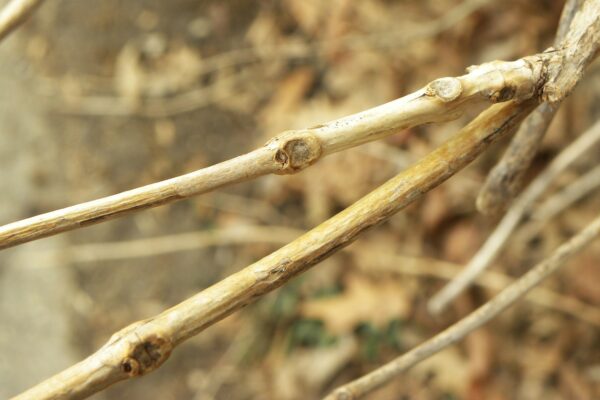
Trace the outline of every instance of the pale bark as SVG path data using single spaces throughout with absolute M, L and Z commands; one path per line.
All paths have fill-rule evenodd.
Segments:
M 116 382 L 148 373 L 159 367 L 169 356 L 174 347 L 239 309 L 276 288 L 351 242 L 364 230 L 385 220 L 435 187 L 465 166 L 497 139 L 514 130 L 532 108 L 534 103 L 520 104 L 512 101 L 491 107 L 463 129 L 458 135 L 408 169 L 343 211 L 272 254 L 155 317 L 132 324 L 114 335 L 107 344 L 85 360 L 32 388 L 14 399 L 80 399 L 95 393 Z
M 203 193 L 222 186 L 271 173 L 293 173 L 312 165 L 323 156 L 383 137 L 412 126 L 455 119 L 465 111 L 477 106 L 500 102 L 486 110 L 452 139 L 416 164 L 337 215 L 270 255 L 155 317 L 135 323 L 116 333 L 108 343 L 88 358 L 20 395 L 17 399 L 74 399 L 87 397 L 117 382 L 151 372 L 162 364 L 177 345 L 296 276 L 351 242 L 364 230 L 385 220 L 460 170 L 499 138 L 513 131 L 539 100 L 557 102 L 570 93 L 595 53 L 600 12 L 600 0 L 588 0 L 574 19 L 563 47 L 511 62 L 496 61 L 471 68 L 465 76 L 438 79 L 415 93 L 373 109 L 308 129 L 285 132 L 254 152 L 190 174 L 0 227 L 0 249 L 102 221 L 126 213 Z M 517 286 L 534 285 L 538 282 L 528 274 Z M 516 299 L 511 297 L 509 303 L 500 294 L 500 305 L 504 307 Z M 484 317 L 468 320 L 467 324 L 483 323 Z M 563 260 L 565 254 L 559 252 L 558 259 Z M 541 266 L 545 274 L 548 263 Z
M 0 42 L 5 38 L 27 19 L 44 0 L 11 0 L 0 12 Z
M 539 148 L 547 130 L 560 106 L 559 102 L 553 104 L 547 103 L 542 104 L 528 116 L 519 129 L 499 162 L 489 173 L 477 199 L 477 208 L 483 213 L 493 216 L 499 215 L 507 209 L 511 202 L 522 188 L 525 174 L 529 168 Z M 564 6 L 553 46 L 559 48 L 566 37 L 571 23 L 581 6 L 583 0 L 568 0 Z
M 468 74 L 455 78 L 442 78 L 407 96 L 365 111 L 308 129 L 285 132 L 275 137 L 263 147 L 236 158 L 191 173 L 96 200 L 76 205 L 9 224 L 0 227 L 0 249 L 6 248 L 59 233 L 91 225 L 130 213 L 208 192 L 221 187 L 269 174 L 291 174 L 310 166 L 323 156 L 379 139 L 413 126 L 456 119 L 465 111 L 477 106 L 510 100 L 523 101 L 535 96 L 543 82 L 543 72 L 556 58 L 555 53 L 544 53 L 511 62 L 496 61 L 470 68 Z

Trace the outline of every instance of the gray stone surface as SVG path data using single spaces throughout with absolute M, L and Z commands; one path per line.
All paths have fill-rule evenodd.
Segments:
M 76 361 L 78 357 L 74 353 L 69 343 L 69 320 L 72 277 L 68 270 L 58 267 L 51 251 L 38 252 L 43 248 L 60 248 L 64 239 L 51 239 L 0 252 L 0 398 L 7 398 L 23 390 Z M 0 45 L 0 225 L 28 216 L 38 203 L 37 198 L 40 194 L 35 170 L 41 166 L 50 173 L 58 168 L 52 161 L 59 153 L 57 146 L 44 124 L 43 112 L 30 91 L 30 68 L 22 53 L 22 44 L 19 37 L 12 37 Z

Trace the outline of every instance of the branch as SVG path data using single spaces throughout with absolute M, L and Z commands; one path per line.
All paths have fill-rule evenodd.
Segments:
M 427 123 L 447 121 L 458 118 L 464 111 L 474 106 L 512 100 L 521 101 L 540 97 L 544 100 L 555 102 L 567 95 L 583 73 L 583 69 L 592 58 L 585 52 L 595 46 L 600 25 L 600 0 L 587 0 L 584 6 L 585 15 L 577 13 L 565 42 L 565 47 L 510 62 L 495 61 L 469 68 L 468 74 L 454 78 L 440 78 L 412 94 L 366 111 L 308 129 L 285 132 L 277 136 L 263 147 L 240 157 L 188 174 L 104 198 L 33 217 L 0 227 L 0 249 L 90 225 L 133 212 L 201 194 L 228 185 L 272 173 L 289 174 L 301 170 L 314 163 L 323 156 L 387 136 L 407 128 Z
M 472 283 L 474 279 L 490 265 L 525 215 L 531 211 L 531 207 L 562 172 L 581 157 L 581 155 L 600 142 L 600 122 L 597 122 L 557 156 L 543 172 L 537 177 L 531 183 L 515 202 L 502 219 L 493 232 L 467 265 L 455 278 L 430 299 L 428 307 L 433 314 L 440 313 L 454 299 Z
M 357 399 L 380 387 L 418 363 L 463 338 L 469 333 L 480 327 L 495 317 L 518 300 L 530 290 L 565 264 L 571 257 L 579 252 L 600 234 L 600 217 L 597 217 L 593 222 L 557 249 L 554 253 L 492 299 L 467 316 L 427 341 L 389 363 L 354 381 L 335 390 L 326 400 L 348 400 Z
M 492 216 L 501 215 L 522 188 L 524 176 L 538 150 L 544 136 L 558 109 L 559 104 L 551 105 L 547 103 L 543 103 L 525 120 L 515 135 L 498 164 L 487 175 L 486 180 L 477 197 L 477 209 L 484 214 Z
M 494 168 L 489 173 L 477 199 L 477 207 L 482 213 L 494 216 L 503 213 L 522 188 L 525 174 L 538 150 L 544 136 L 560 105 L 560 100 L 552 104 L 546 103 L 540 105 L 523 123 L 508 147 L 502 158 Z M 584 12 L 582 6 L 583 0 L 568 0 L 564 6 L 554 43 L 555 47 L 560 48 L 571 30 L 571 25 L 578 12 Z M 596 52 L 597 42 L 581 50 L 587 56 Z
M 567 33 L 558 50 L 562 61 L 548 65 L 548 77 L 543 89 L 542 100 L 551 103 L 557 103 L 567 97 L 581 79 L 587 66 L 596 57 L 598 48 L 600 44 L 600 0 L 583 0 L 583 4 L 573 18 Z
M 183 233 L 136 240 L 87 244 L 72 246 L 65 249 L 65 254 L 67 262 L 79 263 L 149 257 L 219 245 L 247 244 L 254 243 L 264 243 L 282 245 L 296 239 L 302 232 L 296 229 L 280 226 L 241 225 L 203 231 Z
M 198 73 L 206 74 L 256 61 L 263 63 L 278 59 L 297 59 L 314 57 L 331 46 L 349 51 L 354 51 L 393 48 L 396 52 L 401 47 L 422 39 L 437 35 L 453 27 L 460 21 L 488 4 L 492 0 L 466 0 L 442 14 L 439 18 L 424 22 L 412 27 L 401 26 L 397 29 L 365 34 L 347 34 L 339 37 L 313 41 L 309 43 L 289 46 L 289 43 L 264 46 L 257 46 L 234 49 L 204 58 Z M 234 94 L 215 91 L 211 85 L 178 94 L 173 97 L 157 99 L 148 99 L 142 104 L 132 104 L 117 96 L 69 96 L 63 104 L 51 104 L 59 112 L 68 114 L 102 116 L 138 116 L 152 118 L 166 117 L 188 112 L 215 102 L 224 97 L 229 97 Z M 235 73 L 223 79 L 232 84 L 245 78 Z M 56 90 L 47 95 L 53 98 L 57 96 Z
M 546 199 L 530 213 L 529 221 L 523 227 L 513 239 L 515 243 L 529 243 L 531 239 L 539 234 L 544 226 L 551 220 L 578 201 L 598 188 L 600 188 L 600 164 L 594 168 Z
M 203 61 L 200 72 L 204 74 L 211 73 L 221 70 L 235 67 L 255 61 L 269 61 L 284 58 L 306 58 L 311 57 L 333 45 L 342 49 L 350 51 L 381 49 L 391 49 L 398 50 L 399 46 L 411 44 L 421 39 L 432 37 L 449 29 L 468 16 L 492 2 L 492 0 L 464 0 L 459 4 L 444 12 L 438 18 L 420 23 L 410 27 L 400 25 L 398 29 L 388 30 L 366 34 L 362 33 L 358 34 L 353 33 L 334 38 L 327 38 L 313 41 L 309 43 L 290 46 L 289 43 L 232 49 L 206 58 Z
M 0 12 L 0 41 L 7 37 L 10 33 L 23 23 L 44 0 L 11 0 Z
M 66 248 L 63 257 L 67 263 L 80 263 L 150 257 L 160 255 L 194 250 L 217 245 L 227 246 L 259 243 L 278 245 L 283 245 L 299 237 L 303 232 L 297 229 L 277 226 L 243 225 L 203 231 L 191 232 L 118 242 L 106 242 L 71 246 Z M 356 246 L 349 250 L 358 260 L 364 272 L 385 271 L 420 277 L 427 276 L 449 281 L 460 271 L 460 265 L 437 259 L 400 255 L 390 257 L 387 247 L 373 252 L 373 244 L 366 244 L 371 251 L 363 252 Z M 535 288 L 527 298 L 532 303 L 567 314 L 582 321 L 600 327 L 600 311 L 576 299 L 545 288 Z M 511 277 L 495 271 L 486 271 L 473 283 L 497 292 L 514 281 Z M 364 262 L 360 257 L 365 257 Z
M 468 74 L 455 78 L 442 78 L 407 96 L 368 110 L 308 129 L 284 132 L 271 140 L 263 147 L 239 157 L 184 175 L 107 197 L 36 216 L 0 227 L 0 249 L 6 248 L 63 232 L 105 221 L 128 213 L 145 209 L 208 192 L 228 185 L 270 174 L 292 174 L 313 164 L 323 156 L 376 140 L 413 126 L 456 119 L 466 110 L 478 105 L 513 100 L 524 101 L 537 95 L 549 64 L 558 60 L 556 53 L 544 53 L 510 62 L 495 61 L 470 68 Z
M 593 191 L 600 187 L 600 162 L 598 165 L 545 201 L 536 209 L 531 218 L 538 224 L 542 224 L 551 219 Z
M 265 294 L 273 290 L 348 244 L 366 229 L 380 223 L 447 179 L 465 166 L 496 140 L 515 129 L 522 120 L 533 108 L 534 102 L 522 103 L 508 102 L 492 106 L 464 128 L 460 133 L 417 163 L 338 214 L 272 254 L 219 282 L 180 304 L 152 318 L 132 324 L 111 337 L 108 343 L 88 358 L 16 397 L 16 399 L 77 399 L 84 398 L 116 382 L 148 373 L 159 367 L 168 357 L 175 346 Z
M 364 253 L 366 257 L 360 268 L 366 273 L 381 272 L 389 272 L 418 277 L 429 277 L 449 281 L 460 271 L 460 265 L 442 260 L 425 257 L 401 255 L 389 255 L 389 249 L 385 248 L 378 252 L 371 251 Z M 525 299 L 533 304 L 566 314 L 571 317 L 600 328 L 600 309 L 581 301 L 574 297 L 562 294 L 544 287 L 535 287 Z M 486 271 L 473 282 L 483 288 L 498 292 L 515 282 L 514 278 L 496 271 Z M 361 251 L 354 247 L 350 251 L 356 255 L 360 255 Z M 368 248 L 372 248 L 371 243 Z

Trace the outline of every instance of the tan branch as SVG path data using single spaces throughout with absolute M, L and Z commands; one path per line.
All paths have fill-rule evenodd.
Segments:
M 361 269 L 365 272 L 388 272 L 418 277 L 429 277 L 449 281 L 460 271 L 460 265 L 437 259 L 426 257 L 399 255 L 389 256 L 388 248 L 377 253 L 371 251 L 367 253 L 365 261 L 361 263 Z M 543 287 L 535 287 L 524 300 L 534 304 L 555 311 L 560 312 L 586 323 L 600 327 L 600 309 L 581 301 L 574 297 L 565 295 Z M 473 282 L 481 287 L 495 292 L 499 292 L 516 281 L 514 278 L 496 271 L 485 271 Z M 361 255 L 360 249 L 352 252 L 356 255 Z
M 477 209 L 484 214 L 491 216 L 501 215 L 508 207 L 514 198 L 522 188 L 524 176 L 529 168 L 547 130 L 560 104 L 553 105 L 543 103 L 524 121 L 499 162 L 490 172 L 486 178 L 485 184 L 481 189 L 477 198 Z
M 257 46 L 234 49 L 208 57 L 203 60 L 200 72 L 205 74 L 257 61 L 266 62 L 284 58 L 310 58 L 333 45 L 348 51 L 355 51 L 391 48 L 395 50 L 407 44 L 412 44 L 416 41 L 434 36 L 448 30 L 462 20 L 493 1 L 491 0 L 464 0 L 463 2 L 442 13 L 440 17 L 432 20 L 417 24 L 409 29 L 405 26 L 401 26 L 397 29 L 367 34 L 347 34 L 340 37 L 323 39 L 304 44 L 296 44 L 291 47 L 288 43 L 266 46 Z
M 282 245 L 294 240 L 302 234 L 301 230 L 279 226 L 243 225 L 210 230 L 167 235 L 150 238 L 116 242 L 104 242 L 66 247 L 64 256 L 66 262 L 79 263 L 120 260 L 149 257 L 179 252 L 196 250 L 211 246 L 243 245 L 257 243 Z M 361 257 L 365 257 L 361 247 L 354 247 L 349 250 L 354 256 L 359 258 L 359 263 L 365 272 L 384 271 L 420 277 L 426 276 L 449 281 L 460 271 L 460 265 L 437 259 L 399 255 L 390 257 L 388 249 L 383 249 L 379 252 L 367 251 L 365 261 L 361 261 Z M 579 301 L 575 298 L 564 295 L 542 287 L 533 289 L 527 300 L 534 304 L 567 314 L 582 321 L 600 327 L 600 310 Z M 495 271 L 486 271 L 476 279 L 475 284 L 494 291 L 499 291 L 513 282 L 513 278 Z
M 492 299 L 467 316 L 427 341 L 389 363 L 354 381 L 335 390 L 326 400 L 348 400 L 357 399 L 380 387 L 418 363 L 463 338 L 469 333 L 480 327 L 495 317 L 565 264 L 571 257 L 579 252 L 600 234 L 600 217 L 597 217 L 593 222 L 557 249 L 554 253 Z
M 502 219 L 493 232 L 467 265 L 459 274 L 429 301 L 429 310 L 433 313 L 439 313 L 454 299 L 472 283 L 475 278 L 489 266 L 506 243 L 515 229 L 524 217 L 530 212 L 533 205 L 562 172 L 576 161 L 588 150 L 600 142 L 600 122 L 597 122 L 588 130 L 559 154 L 541 174 L 525 189 Z
M 25 21 L 44 0 L 11 0 L 0 12 L 0 42 L 5 38 L 14 30 Z
M 0 227 L 0 249 L 9 247 L 66 231 L 94 224 L 132 212 L 168 203 L 211 191 L 224 186 L 270 174 L 291 174 L 303 169 L 316 162 L 323 156 L 376 140 L 413 126 L 456 119 L 466 110 L 478 105 L 513 100 L 523 101 L 535 97 L 544 81 L 544 72 L 556 56 L 552 53 L 544 53 L 511 62 L 496 61 L 470 68 L 468 74 L 455 78 L 442 78 L 407 96 L 365 111 L 308 129 L 284 132 L 271 140 L 263 147 L 239 157 L 184 175 L 100 199 L 40 215 Z
M 72 246 L 65 249 L 65 254 L 67 262 L 79 263 L 148 257 L 191 250 L 195 250 L 209 246 L 260 243 L 265 243 L 282 245 L 296 239 L 302 232 L 296 229 L 279 226 L 254 226 L 242 225 L 204 231 L 183 233 L 144 239 L 115 242 L 107 242 Z
M 582 176 L 564 188 L 554 195 L 550 197 L 539 206 L 532 215 L 532 219 L 537 224 L 542 224 L 550 220 L 573 204 L 600 187 L 600 162 L 596 167 L 587 172 Z
M 513 100 L 521 101 L 540 96 L 549 101 L 557 101 L 568 94 L 580 77 L 591 56 L 584 53 L 597 43 L 595 31 L 600 22 L 600 0 L 587 0 L 582 9 L 587 12 L 583 18 L 579 12 L 575 17 L 565 41 L 567 47 L 508 62 L 495 61 L 470 68 L 468 74 L 454 78 L 440 78 L 412 94 L 385 104 L 326 124 L 303 130 L 285 132 L 277 136 L 263 147 L 245 155 L 192 173 L 111 196 L 44 214 L 0 227 L 0 249 L 96 223 L 128 213 L 144 209 L 207 192 L 227 185 L 272 173 L 283 174 L 296 172 L 310 165 L 323 156 L 387 136 L 406 128 L 427 123 L 447 121 L 458 118 L 465 110 L 477 105 Z
M 97 116 L 118 116 L 125 117 L 136 116 L 148 118 L 165 118 L 182 114 L 220 102 L 234 96 L 233 91 L 218 90 L 218 86 L 223 85 L 230 86 L 248 78 L 244 75 L 234 74 L 222 77 L 218 81 L 206 86 L 185 91 L 169 97 L 152 98 L 146 99 L 142 102 L 132 102 L 122 96 L 85 96 L 68 94 L 63 102 L 57 103 L 49 101 L 49 105 L 55 111 L 63 114 Z M 50 99 L 54 99 L 61 94 L 59 88 L 46 94 Z
M 289 46 L 289 44 L 270 46 L 258 46 L 235 49 L 204 58 L 199 73 L 206 74 L 256 61 L 263 63 L 279 59 L 311 58 L 332 45 L 347 51 L 358 51 L 367 49 L 388 48 L 393 47 L 396 52 L 401 47 L 421 39 L 437 35 L 453 27 L 460 21 L 491 2 L 491 0 L 466 0 L 445 12 L 438 18 L 409 28 L 402 26 L 396 30 L 366 34 L 347 34 L 340 37 L 315 41 L 300 45 Z M 227 91 L 214 90 L 214 84 L 178 94 L 172 97 L 148 99 L 140 104 L 133 104 L 118 96 L 67 96 L 65 103 L 49 104 L 59 112 L 69 114 L 99 116 L 138 116 L 150 118 L 158 118 L 182 114 L 215 103 L 234 94 Z M 218 84 L 232 84 L 247 78 L 234 71 L 233 75 L 220 79 Z M 54 99 L 59 93 L 54 90 L 47 94 Z
M 560 106 L 561 101 L 552 104 L 546 103 L 540 105 L 523 123 L 501 159 L 488 175 L 485 184 L 481 189 L 477 199 L 477 207 L 481 213 L 493 216 L 499 215 L 505 211 L 522 188 L 525 174 L 529 168 L 547 130 Z M 560 48 L 565 40 L 570 30 L 571 24 L 578 12 L 582 11 L 583 0 L 568 0 L 563 9 L 554 42 L 555 47 Z M 582 49 L 582 51 L 595 52 L 598 44 Z
M 596 57 L 598 48 L 600 44 L 600 0 L 585 0 L 575 15 L 566 34 L 557 51 L 563 61 L 554 63 L 548 66 L 548 76 L 543 91 L 542 100 L 551 103 L 556 103 L 567 97 L 581 79 L 587 66 Z
M 174 347 L 261 296 L 273 290 L 354 240 L 364 230 L 383 221 L 447 179 L 465 166 L 497 139 L 515 129 L 536 103 L 519 104 L 513 101 L 492 106 L 468 125 L 456 136 L 414 165 L 372 192 L 351 206 L 284 247 L 250 266 L 212 286 L 180 304 L 152 318 L 132 324 L 114 335 L 107 344 L 85 360 L 60 373 L 17 397 L 17 399 L 77 399 L 89 396 L 116 382 L 145 374 L 159 367 L 168 357 Z

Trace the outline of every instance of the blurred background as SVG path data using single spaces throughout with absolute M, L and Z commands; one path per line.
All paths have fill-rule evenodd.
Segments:
M 203 168 L 258 147 L 282 130 L 307 127 L 368 108 L 407 94 L 437 77 L 461 75 L 467 66 L 496 59 L 513 60 L 551 46 L 563 0 L 359 0 L 188 0 L 104 1 L 52 0 L 43 5 L 26 24 L 0 46 L 0 225 Z M 475 308 L 558 246 L 597 213 L 600 195 L 597 191 L 544 224 L 525 224 L 515 234 L 488 276 L 437 319 L 426 313 L 425 302 L 472 257 L 497 222 L 477 213 L 474 204 L 478 189 L 506 146 L 507 140 L 494 146 L 474 164 L 344 250 L 288 284 L 183 344 L 156 373 L 112 387 L 93 399 L 313 399 L 403 353 Z M 480 111 L 476 110 L 457 121 L 407 130 L 387 139 L 327 157 L 316 166 L 293 176 L 272 176 L 4 251 L 0 255 L 0 398 L 10 397 L 89 355 L 120 328 L 164 310 L 264 256 L 349 205 L 442 143 Z M 596 243 L 524 300 L 464 340 L 429 359 L 368 398 L 373 399 L 600 399 L 600 243 Z M 554 120 L 530 174 L 534 177 L 552 157 L 594 122 L 599 112 L 600 77 L 596 63 Z M 566 185 L 599 162 L 597 149 L 562 176 L 553 189 Z

